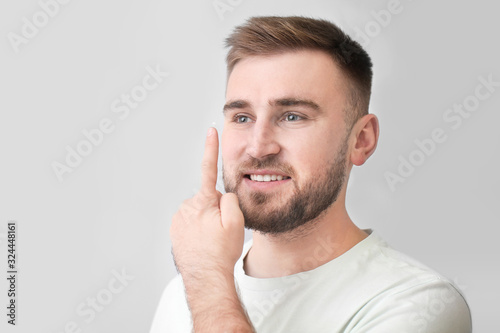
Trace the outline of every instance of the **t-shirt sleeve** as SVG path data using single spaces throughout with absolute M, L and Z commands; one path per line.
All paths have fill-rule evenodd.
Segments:
M 472 333 L 472 327 L 470 310 L 462 294 L 449 282 L 438 279 L 426 283 L 422 283 L 403 290 L 380 295 L 368 303 L 356 317 L 359 318 L 350 333 L 386 333 L 390 332 L 407 333 Z
M 183 333 L 192 331 L 192 326 L 190 314 L 185 295 L 183 283 L 180 275 L 178 275 L 173 279 L 171 280 L 163 292 L 155 314 L 150 333 Z

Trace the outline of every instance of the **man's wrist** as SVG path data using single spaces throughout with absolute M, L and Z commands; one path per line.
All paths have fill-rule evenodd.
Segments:
M 208 274 L 195 274 L 183 275 L 183 280 L 189 305 L 192 310 L 198 311 L 199 308 L 202 311 L 206 311 L 213 307 L 213 304 L 229 305 L 234 305 L 236 300 L 239 304 L 239 299 L 236 290 L 233 274 L 221 272 L 212 272 Z
M 254 332 L 247 314 L 240 301 L 236 288 L 233 274 L 217 272 L 209 274 L 196 276 L 191 275 L 184 282 L 188 304 L 191 312 L 195 332 L 210 332 L 210 328 L 223 332 Z

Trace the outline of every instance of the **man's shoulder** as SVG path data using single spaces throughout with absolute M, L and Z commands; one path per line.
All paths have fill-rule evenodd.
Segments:
M 353 332 L 385 332 L 384 329 L 400 329 L 407 332 L 430 332 L 453 333 L 471 333 L 472 327 L 470 310 L 462 293 L 449 280 L 436 276 L 427 280 L 421 281 L 406 281 L 385 289 L 367 301 L 350 321 L 354 326 Z
M 181 275 L 179 274 L 169 281 L 162 294 L 159 305 L 158 305 L 150 333 L 171 332 L 186 332 L 190 331 L 192 326 L 190 314 L 186 299 L 185 297 L 184 286 Z
M 372 233 L 370 241 L 358 257 L 361 262 L 364 262 L 367 272 L 378 276 L 387 283 L 397 281 L 401 284 L 417 284 L 437 280 L 446 281 L 446 279 L 435 270 L 406 254 L 389 246 L 380 236 Z
M 173 278 L 172 278 L 166 286 L 163 292 L 161 299 L 161 301 L 174 302 L 181 298 L 184 299 L 185 297 L 184 290 L 184 286 L 182 278 L 180 274 L 178 274 Z
M 378 236 L 374 236 L 371 245 L 363 252 L 365 265 L 361 270 L 364 277 L 364 282 L 370 285 L 365 290 L 369 295 L 351 323 L 356 323 L 356 329 L 363 327 L 370 327 L 376 322 L 380 323 L 377 329 L 384 328 L 404 328 L 413 327 L 415 332 L 471 332 L 470 310 L 461 291 L 448 279 L 412 257 L 392 248 Z
M 184 286 L 182 278 L 183 277 L 179 274 L 178 274 L 170 280 L 165 289 L 165 292 L 169 291 L 172 292 L 178 292 L 179 290 L 183 291 Z

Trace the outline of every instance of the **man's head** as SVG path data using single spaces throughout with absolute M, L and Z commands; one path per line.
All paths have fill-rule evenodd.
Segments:
M 347 176 L 352 164 L 362 165 L 375 148 L 378 129 L 375 116 L 367 114 L 372 76 L 370 59 L 364 50 L 330 22 L 301 18 L 261 17 L 251 19 L 244 25 L 237 28 L 226 42 L 231 48 L 228 55 L 228 80 L 224 110 L 225 122 L 222 138 L 222 150 L 225 189 L 238 195 L 247 227 L 261 232 L 277 234 L 312 225 L 340 197 L 344 200 Z

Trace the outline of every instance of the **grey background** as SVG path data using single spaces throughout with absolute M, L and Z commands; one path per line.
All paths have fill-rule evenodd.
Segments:
M 219 17 L 212 0 L 166 1 L 151 0 L 74 1 L 59 5 L 59 11 L 16 53 L 8 37 L 9 32 L 21 35 L 24 17 L 30 19 L 41 10 L 39 1 L 1 1 L 0 6 L 0 155 L 0 266 L 3 277 L 6 270 L 6 221 L 18 220 L 19 293 L 17 327 L 6 325 L 5 309 L 1 311 L 1 332 L 61 332 L 72 321 L 84 332 L 148 332 L 162 290 L 176 274 L 170 253 L 169 228 L 171 217 L 183 200 L 193 195 L 200 184 L 199 168 L 206 129 L 212 125 L 222 130 L 221 108 L 224 101 L 225 76 L 223 40 L 233 27 L 252 15 L 304 15 L 332 20 L 353 36 L 377 22 L 372 11 L 387 10 L 389 1 L 279 1 L 219 0 L 229 8 Z M 500 269 L 498 255 L 500 134 L 498 130 L 500 97 L 498 88 L 455 130 L 443 118 L 445 111 L 474 93 L 480 76 L 500 81 L 498 33 L 500 29 L 497 4 L 490 1 L 400 1 L 401 11 L 377 31 L 372 29 L 369 43 L 358 38 L 373 57 L 375 76 L 371 111 L 380 118 L 381 134 L 377 151 L 366 164 L 353 170 L 348 191 L 348 211 L 360 227 L 374 229 L 396 248 L 420 260 L 456 282 L 462 289 L 472 309 L 475 332 L 494 332 L 498 307 Z M 51 165 L 54 161 L 64 163 L 67 145 L 74 149 L 84 137 L 81 131 L 95 129 L 103 118 L 109 118 L 116 127 L 71 173 L 65 173 L 60 183 Z M 448 137 L 415 171 L 392 191 L 383 174 L 397 172 L 399 155 L 408 158 L 417 148 L 413 140 L 429 138 L 435 128 L 442 128 Z M 141 83 L 148 65 L 154 69 L 158 65 L 170 75 L 122 120 L 111 109 L 112 102 Z M 81 303 L 103 292 L 113 280 L 113 271 L 124 271 L 134 279 L 89 321 L 76 312 Z M 0 279 L 0 304 L 7 304 L 7 280 Z

